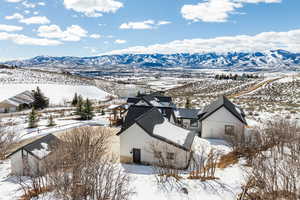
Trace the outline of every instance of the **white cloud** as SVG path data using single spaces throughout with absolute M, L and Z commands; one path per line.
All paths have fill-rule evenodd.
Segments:
M 99 34 L 92 34 L 91 33 L 90 38 L 97 39 L 101 38 L 101 35 Z
M 28 25 L 29 24 L 49 24 L 50 22 L 50 20 L 45 16 L 33 16 L 35 17 L 25 18 L 24 18 L 19 21 L 20 23 L 24 23 Z
M 29 8 L 35 8 L 36 6 L 36 4 L 28 2 L 29 1 L 23 1 L 22 4 L 24 7 Z
M 162 44 L 158 44 L 147 46 L 138 46 L 126 48 L 127 49 L 115 50 L 104 54 L 123 54 L 128 53 L 137 54 L 150 53 L 148 54 L 159 53 L 165 54 L 180 53 L 199 53 L 212 52 L 223 53 L 235 51 L 251 52 L 258 51 L 263 51 L 273 49 L 283 49 L 294 52 L 300 52 L 300 29 L 298 29 L 285 32 L 264 32 L 253 36 L 247 35 L 239 35 L 235 36 L 219 37 L 208 39 L 201 39 L 203 38 L 194 39 L 176 40 L 168 43 Z
M 80 41 L 82 37 L 86 37 L 88 32 L 79 26 L 77 25 L 73 25 L 69 27 L 64 31 L 62 31 L 60 27 L 57 25 L 49 25 L 51 26 L 43 25 L 45 26 L 40 26 L 37 31 L 38 31 L 38 36 L 46 38 L 54 38 L 59 39 L 63 41 Z
M 25 10 L 24 13 L 26 14 L 30 14 L 30 11 L 29 10 Z
M 12 34 L 4 32 L 0 32 L 0 40 L 7 40 L 11 41 L 16 44 L 21 45 L 28 45 L 45 46 L 56 46 L 62 44 L 60 41 L 54 40 L 44 39 L 38 38 L 34 38 L 30 37 L 20 34 Z
M 38 2 L 37 4 L 40 6 L 45 6 L 47 4 L 44 2 Z
M 181 13 L 184 18 L 188 20 L 198 21 L 209 22 L 225 22 L 229 19 L 229 15 L 234 13 L 236 9 L 243 7 L 243 4 L 248 3 L 278 3 L 282 1 L 280 0 L 205 0 L 205 2 L 201 2 L 195 5 L 194 4 L 190 4 L 184 5 L 181 9 Z
M 0 31 L 4 31 L 9 32 L 19 31 L 23 30 L 23 27 L 19 26 L 8 25 L 4 24 L 0 24 Z
M 34 11 L 33 13 L 34 15 L 38 15 L 40 13 L 38 11 Z
M 117 39 L 116 41 L 115 39 L 115 43 L 118 44 L 123 44 L 127 42 L 126 40 Z
M 15 3 L 17 3 L 22 1 L 24 0 L 6 0 L 6 2 Z
M 121 24 L 119 28 L 122 29 L 139 29 L 137 30 L 152 29 L 157 28 L 159 26 L 164 25 L 172 23 L 168 21 L 160 21 L 156 22 L 153 20 L 145 20 L 147 21 L 137 22 L 130 22 Z
M 91 17 L 97 17 L 102 16 L 102 13 L 111 13 L 109 12 L 115 13 L 119 8 L 123 7 L 123 4 L 121 2 L 114 0 L 64 0 L 64 4 L 67 9 L 71 9 L 77 12 L 80 12 L 85 14 L 86 16 Z
M 156 24 L 159 25 L 164 25 L 171 24 L 171 22 L 169 21 L 160 21 Z
M 23 19 L 24 18 L 23 15 L 22 15 L 18 13 L 14 13 L 13 15 L 9 16 L 5 16 L 5 19 L 9 20 L 16 19 Z

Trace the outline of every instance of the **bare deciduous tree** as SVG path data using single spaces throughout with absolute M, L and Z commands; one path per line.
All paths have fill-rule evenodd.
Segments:
M 86 127 L 73 130 L 61 137 L 62 142 L 57 143 L 56 151 L 45 161 L 50 184 L 54 189 L 55 193 L 60 197 L 67 200 L 91 199 L 100 200 L 110 199 L 113 200 L 126 200 L 133 193 L 129 183 L 130 180 L 128 175 L 120 170 L 118 165 L 116 164 L 114 156 L 110 154 L 109 148 L 111 144 L 112 131 L 108 128 L 102 128 Z
M 0 125 L 0 160 L 5 159 L 6 156 L 10 147 L 16 140 L 17 139 L 16 134 L 7 127 L 5 127 L 1 122 Z
M 252 170 L 250 170 L 247 183 L 243 188 L 243 192 L 240 196 L 241 200 L 255 199 L 274 200 L 280 199 L 293 200 L 300 199 L 300 187 L 299 183 L 300 173 L 300 130 L 294 122 L 283 120 L 267 122 L 264 127 L 260 129 L 260 148 L 253 159 L 252 166 Z

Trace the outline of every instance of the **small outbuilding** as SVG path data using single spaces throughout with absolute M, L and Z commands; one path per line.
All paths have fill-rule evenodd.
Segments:
M 50 155 L 53 150 L 53 147 L 59 140 L 56 136 L 52 134 L 48 134 L 48 135 L 42 137 L 26 145 L 21 147 L 9 155 L 8 154 L 8 158 L 10 158 L 11 164 L 11 173 L 14 175 L 18 175 L 22 176 L 31 175 L 42 173 L 43 173 L 44 159 L 48 156 Z

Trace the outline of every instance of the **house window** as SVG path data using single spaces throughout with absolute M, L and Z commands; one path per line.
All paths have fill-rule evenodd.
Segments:
M 234 135 L 234 126 L 232 125 L 225 125 L 225 135 Z
M 162 156 L 162 152 L 158 151 L 154 151 L 154 157 L 157 158 L 161 158 Z
M 167 152 L 167 159 L 172 160 L 174 160 L 175 156 L 175 153 Z
M 191 119 L 190 122 L 190 126 L 193 127 L 198 127 L 198 120 L 196 119 Z

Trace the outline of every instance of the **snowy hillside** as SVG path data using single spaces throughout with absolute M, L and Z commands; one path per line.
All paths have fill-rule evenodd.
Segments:
M 62 104 L 67 101 L 71 101 L 74 96 L 75 93 L 79 94 L 77 95 L 82 95 L 83 98 L 88 98 L 92 100 L 102 100 L 106 99 L 109 95 L 108 93 L 94 86 L 67 85 L 53 84 L 0 84 L 0 101 L 1 101 L 8 98 L 27 90 L 34 90 L 38 87 L 41 89 L 45 96 L 50 98 L 50 104 L 55 105 L 56 105 Z
M 102 84 L 97 84 L 90 80 L 74 76 L 64 74 L 54 73 L 50 73 L 33 70 L 25 69 L 7 69 L 3 68 L 5 69 L 0 69 L 0 101 L 11 97 L 27 90 L 35 90 L 38 85 L 45 95 L 50 98 L 50 104 L 55 105 L 62 105 L 63 103 L 72 99 L 75 93 L 82 95 L 84 98 L 88 98 L 94 100 L 101 100 L 105 99 L 110 94 L 95 86 L 98 85 L 104 85 Z
M 177 54 L 135 54 L 113 55 L 108 55 L 93 57 L 60 57 L 38 56 L 34 58 L 26 60 L 18 60 L 6 62 L 3 64 L 14 65 L 25 67 L 49 67 L 66 68 L 97 67 L 101 68 L 101 67 L 114 65 L 125 66 L 150 67 L 176 67 L 209 68 L 226 68 L 248 71 L 259 71 L 261 70 L 272 71 L 298 70 L 300 66 L 300 53 L 293 53 L 282 50 L 269 50 L 271 51 L 249 53 L 239 52 L 231 52 L 224 54 L 210 53 L 200 54 L 202 53 L 192 54 L 185 53 Z

